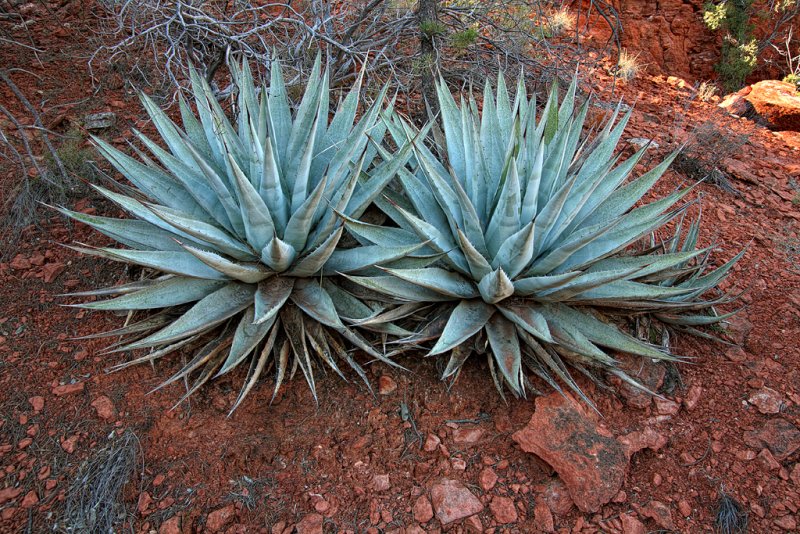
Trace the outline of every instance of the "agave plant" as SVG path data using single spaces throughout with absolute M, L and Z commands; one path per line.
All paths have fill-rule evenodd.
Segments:
M 614 152 L 631 113 L 619 119 L 619 107 L 596 136 L 581 135 L 590 101 L 575 109 L 576 81 L 571 84 L 561 105 L 555 84 L 539 118 L 535 98 L 529 99 L 521 82 L 512 103 L 502 75 L 494 93 L 487 83 L 480 113 L 473 97 L 457 105 L 443 81 L 438 88 L 444 139 L 438 140 L 448 162 L 445 166 L 424 143 L 414 141 L 414 157 L 409 167 L 398 170 L 403 194 L 390 191 L 376 201 L 398 228 L 377 227 L 350 218 L 346 224 L 365 244 L 410 246 L 425 241 L 425 251 L 441 255 L 435 263 L 406 269 L 385 267 L 380 275 L 347 277 L 363 287 L 409 303 L 441 303 L 422 330 L 402 341 L 410 344 L 435 339 L 430 356 L 451 352 L 443 377 L 455 377 L 470 353 L 486 351 L 495 382 L 500 387 L 498 374 L 516 396 L 525 394 L 525 367 L 557 388 L 559 379 L 581 394 L 565 363 L 590 375 L 593 367 L 605 367 L 630 383 L 637 383 L 616 367 L 613 350 L 656 359 L 674 359 L 669 352 L 626 333 L 607 318 L 612 313 L 650 313 L 676 325 L 702 325 L 725 319 L 711 310 L 726 298 L 707 300 L 702 296 L 717 285 L 740 255 L 709 273 L 709 249 L 696 249 L 698 224 L 694 222 L 682 244 L 679 235 L 658 247 L 634 250 L 632 246 L 684 212 L 689 204 L 678 205 L 691 188 L 680 190 L 652 203 L 636 205 L 671 164 L 675 154 L 638 178 L 628 180 L 647 147 L 624 160 Z M 418 133 L 398 116 L 386 121 L 396 143 L 411 141 Z
M 358 219 L 413 153 L 410 144 L 384 160 L 377 158 L 377 144 L 387 128 L 380 119 L 386 87 L 356 121 L 361 82 L 360 78 L 329 121 L 329 75 L 321 70 L 319 56 L 301 101 L 293 115 L 279 66 L 273 63 L 269 88 L 257 90 L 247 64 L 232 74 L 238 91 L 236 120 L 231 123 L 206 82 L 192 72 L 192 85 L 196 112 L 181 98 L 182 129 L 144 94 L 141 99 L 166 148 L 139 132 L 135 134 L 150 154 L 138 150 L 138 160 L 95 138 L 98 149 L 134 186 L 118 185 L 125 195 L 96 186 L 96 190 L 132 215 L 134 219 L 105 218 L 61 209 L 63 213 L 102 232 L 129 248 L 74 247 L 83 252 L 143 266 L 163 274 L 155 279 L 79 294 L 83 296 L 115 295 L 113 299 L 79 305 L 93 310 L 168 310 L 110 334 L 128 333 L 139 337 L 112 350 L 150 349 L 149 353 L 116 368 L 159 358 L 187 345 L 199 347 L 194 358 L 164 384 L 195 373 L 200 374 L 189 394 L 215 375 L 225 374 L 250 357 L 250 370 L 236 406 L 272 361 L 277 370 L 276 393 L 288 370 L 300 367 L 313 392 L 312 353 L 341 375 L 336 359 L 344 360 L 364 378 L 364 372 L 343 347 L 343 339 L 381 360 L 387 358 L 351 326 L 355 323 L 377 332 L 400 335 L 409 333 L 383 320 L 379 304 L 356 297 L 337 284 L 336 273 L 359 273 L 379 262 L 389 265 L 423 245 L 340 247 L 343 231 L 340 216 Z

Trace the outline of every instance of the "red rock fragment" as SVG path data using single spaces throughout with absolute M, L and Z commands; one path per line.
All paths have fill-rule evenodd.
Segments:
M 42 267 L 43 279 L 45 283 L 52 283 L 66 268 L 65 264 L 58 262 L 53 263 L 48 263 Z
M 16 498 L 22 492 L 22 488 L 14 488 L 9 487 L 0 489 L 0 506 Z
M 628 458 L 632 457 L 635 453 L 647 448 L 657 451 L 666 445 L 668 438 L 660 434 L 650 427 L 648 427 L 641 431 L 634 432 L 618 438 Z
M 689 389 L 686 396 L 683 400 L 683 404 L 686 410 L 690 412 L 694 410 L 701 398 L 703 393 L 703 388 L 698 384 L 693 384 Z
M 511 436 L 524 451 L 534 453 L 550 465 L 559 475 L 566 485 L 573 500 L 578 508 L 585 512 L 596 512 L 616 495 L 624 482 L 628 459 L 621 444 L 589 418 L 579 403 L 570 397 L 557 393 L 537 398 L 535 411 L 527 426 Z
M 137 509 L 140 515 L 146 515 L 149 508 L 152 505 L 153 501 L 152 497 L 149 492 L 144 492 L 140 493 L 137 505 Z
M 547 485 L 542 496 L 544 500 L 553 513 L 561 516 L 566 515 L 570 511 L 574 504 L 568 489 L 564 483 L 560 478 L 553 478 Z
M 619 516 L 621 521 L 623 534 L 646 534 L 647 530 L 645 526 L 634 514 L 628 513 L 624 513 Z
M 235 506 L 233 503 L 226 506 L 215 510 L 213 512 L 209 513 L 206 522 L 206 528 L 211 532 L 219 532 L 231 522 L 236 514 Z M 322 515 L 319 521 L 320 528 L 319 532 L 321 533 Z M 309 534 L 313 531 L 308 530 L 304 533 Z M 298 534 L 300 533 L 300 529 L 298 527 Z M 319 514 L 311 514 L 315 516 Z
M 29 491 L 21 501 L 20 506 L 24 509 L 28 509 L 33 507 L 38 504 L 39 500 L 38 494 L 34 491 Z
M 115 407 L 112 400 L 106 396 L 100 396 L 91 403 L 91 405 L 95 410 L 100 419 L 109 420 L 115 417 L 116 413 Z
M 60 397 L 72 394 L 83 391 L 86 385 L 82 382 L 75 382 L 77 383 L 60 385 L 53 388 L 52 392 L 55 396 Z
M 424 446 L 424 450 L 427 452 L 431 452 L 436 451 L 441 443 L 441 439 L 436 435 L 432 433 L 427 435 L 426 440 Z
M 479 477 L 479 483 L 481 487 L 484 491 L 490 491 L 495 485 L 497 483 L 498 477 L 494 470 L 490 467 L 486 467 L 480 472 Z
M 40 396 L 34 396 L 29 399 L 29 403 L 30 403 L 35 413 L 41 412 L 43 410 L 45 403 L 44 397 Z
M 767 387 L 763 387 L 751 395 L 748 400 L 749 403 L 757 407 L 758 411 L 763 414 L 776 414 L 780 412 L 783 404 L 782 396 L 776 391 Z
M 388 395 L 394 392 L 397 388 L 397 384 L 393 378 L 387 375 L 382 375 L 379 379 L 378 390 L 380 395 Z
M 786 515 L 779 518 L 774 521 L 775 525 L 786 531 L 791 532 L 797 532 L 797 521 L 790 515 Z
M 458 428 L 453 433 L 453 439 L 454 443 L 464 445 L 471 445 L 477 443 L 481 438 L 483 434 L 483 430 L 479 428 Z
M 375 491 L 387 491 L 390 487 L 390 478 L 388 474 L 378 474 L 373 477 L 372 486 Z
M 550 533 L 555 531 L 554 519 L 550 509 L 544 500 L 538 497 L 535 502 L 534 511 L 534 520 L 537 528 L 544 532 Z
M 514 501 L 512 498 L 504 496 L 494 496 L 491 501 L 489 507 L 496 521 L 500 524 L 514 523 L 518 520 L 518 516 Z
M 434 514 L 432 506 L 430 501 L 426 495 L 421 495 L 416 500 L 413 507 L 414 520 L 421 524 L 426 523 L 432 519 Z
M 305 516 L 295 527 L 295 532 L 298 534 L 323 534 L 323 527 L 324 517 L 321 515 L 316 513 L 312 513 Z
M 665 504 L 659 501 L 654 500 L 649 502 L 646 506 L 638 508 L 639 513 L 644 516 L 652 519 L 662 528 L 670 531 L 675 529 L 670 508 Z
M 796 450 L 800 449 L 800 430 L 793 424 L 787 420 L 782 418 L 773 418 L 766 422 L 760 429 L 744 433 L 744 441 L 747 445 L 756 449 L 767 448 L 771 451 L 777 461 L 782 461 L 792 455 Z
M 181 525 L 181 517 L 177 515 L 168 519 L 162 523 L 158 530 L 158 534 L 182 534 Z
M 431 500 L 437 519 L 444 525 L 460 520 L 480 512 L 483 510 L 483 505 L 460 481 L 444 479 L 434 484 L 431 489 Z

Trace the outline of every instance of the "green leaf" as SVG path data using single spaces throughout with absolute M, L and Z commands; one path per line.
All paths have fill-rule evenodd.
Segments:
M 541 312 L 537 311 L 538 306 L 532 303 L 519 302 L 521 303 L 504 303 L 497 307 L 504 317 L 537 338 L 550 343 L 555 343 L 552 337 L 545 317 Z
M 295 283 L 295 278 L 280 276 L 276 276 L 259 283 L 254 296 L 254 322 L 258 324 L 268 322 L 275 317 L 281 308 L 288 299 L 291 293 Z
M 485 325 L 488 340 L 495 360 L 504 378 L 516 396 L 523 396 L 521 362 L 521 353 L 518 336 L 513 323 L 507 320 L 500 314 L 494 314 Z
M 457 299 L 467 299 L 477 297 L 479 294 L 475 285 L 473 282 L 454 272 L 439 268 L 433 267 L 418 269 L 394 269 L 384 268 L 383 270 L 394 276 L 411 283 L 437 292 L 443 295 Z
M 260 323 L 254 323 L 254 307 L 250 306 L 244 313 L 235 332 L 229 354 L 221 368 L 216 375 L 217 377 L 225 374 L 238 365 L 265 339 L 278 316 L 273 316 L 270 320 Z
M 473 299 L 471 300 L 461 300 L 452 312 L 442 333 L 434 346 L 429 353 L 430 356 L 447 352 L 470 338 L 484 327 L 495 312 L 496 308 L 480 300 Z
M 275 274 L 257 263 L 238 263 L 227 259 L 215 253 L 207 251 L 187 245 L 183 245 L 183 248 L 199 260 L 215 270 L 230 278 L 247 283 L 257 283 Z
M 289 244 L 274 236 L 261 252 L 261 259 L 267 266 L 277 273 L 283 272 L 287 270 L 294 260 L 297 254 L 296 250 Z
M 478 284 L 478 288 L 484 301 L 491 304 L 497 303 L 509 297 L 514 294 L 514 284 L 502 268 L 499 268 L 484 276 Z
M 202 299 L 175 321 L 165 328 L 141 340 L 126 346 L 123 350 L 131 350 L 161 345 L 174 342 L 205 331 L 219 324 L 248 307 L 252 302 L 255 286 L 235 283 L 230 283 Z
M 331 298 L 325 289 L 315 279 L 297 279 L 290 297 L 293 302 L 308 315 L 324 325 L 329 326 L 338 330 L 344 328 Z
M 181 277 L 169 277 L 152 284 L 139 290 L 110 300 L 79 304 L 74 306 L 97 310 L 135 310 L 154 309 L 174 306 L 197 301 L 220 288 L 226 283 L 224 282 Z
M 423 247 L 426 243 L 419 243 L 402 247 L 386 248 L 379 246 L 365 246 L 335 251 L 323 267 L 323 273 L 329 275 L 337 273 L 352 273 L 366 268 L 396 260 L 414 252 Z

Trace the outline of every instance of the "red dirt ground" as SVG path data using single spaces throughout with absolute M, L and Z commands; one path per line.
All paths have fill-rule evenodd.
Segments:
M 712 103 L 696 102 L 679 80 L 646 75 L 617 90 L 637 108 L 626 136 L 655 138 L 659 158 L 694 127 L 712 119 L 726 132 L 749 131 L 749 141 L 725 163 L 738 196 L 706 183 L 698 187 L 703 209 L 702 243 L 717 242 L 716 260 L 722 262 L 746 246 L 749 250 L 732 272 L 726 290 L 750 289 L 741 299 L 746 306 L 723 334 L 741 344 L 739 348 L 687 336 L 673 337 L 673 350 L 694 360 L 668 373 L 661 391 L 678 404 L 643 402 L 622 388 L 620 394 L 584 385 L 603 415 L 603 423 L 616 437 L 649 428 L 669 439 L 659 452 L 645 450 L 633 455 L 623 492 L 596 514 L 581 514 L 566 496 L 549 465 L 520 449 L 510 436 L 527 423 L 535 407 L 531 399 L 503 402 L 493 388 L 485 362 L 473 360 L 450 392 L 437 378 L 437 362 L 413 356 L 399 361 L 412 371 L 405 374 L 378 364 L 369 368 L 374 383 L 394 380 L 397 389 L 374 397 L 355 379 L 346 384 L 329 375 L 318 382 L 319 407 L 301 378 L 288 383 L 270 407 L 271 384 L 261 383 L 231 418 L 226 417 L 246 370 L 211 383 L 185 403 L 170 411 L 184 391 L 182 384 L 146 394 L 181 365 L 178 357 L 108 375 L 103 370 L 121 360 L 119 355 L 99 356 L 104 341 L 78 342 L 68 339 L 119 327 L 125 318 L 60 306 L 58 294 L 128 281 L 131 275 L 119 264 L 79 256 L 58 244 L 103 240 L 83 227 L 67 227 L 63 218 L 44 211 L 39 226 L 27 228 L 0 267 L 0 532 L 45 532 L 60 520 L 68 487 L 82 462 L 127 428 L 140 438 L 144 467 L 126 487 L 127 523 L 134 532 L 293 532 L 315 532 L 311 525 L 322 518 L 324 532 L 441 532 L 441 523 L 426 513 L 424 502 L 432 484 L 442 478 L 460 480 L 485 506 L 476 517 L 486 532 L 535 532 L 545 530 L 550 513 L 557 532 L 636 532 L 633 517 L 652 531 L 660 528 L 647 512 L 662 503 L 671 512 L 676 532 L 712 532 L 716 502 L 722 489 L 743 503 L 750 516 L 750 532 L 796 531 L 800 501 L 800 468 L 798 452 L 780 460 L 745 442 L 744 434 L 780 417 L 800 427 L 800 237 L 798 233 L 800 177 L 798 142 L 725 115 Z M 46 122 L 58 130 L 87 113 L 112 110 L 121 118 L 109 138 L 119 145 L 142 114 L 137 102 L 110 69 L 102 69 L 100 91 L 95 95 L 85 67 L 88 13 L 68 2 L 30 8 L 30 29 L 41 63 L 28 51 L 3 45 L 0 63 L 12 72 L 15 82 L 37 101 L 46 101 Z M 763 388 L 773 389 L 780 413 L 764 414 L 747 400 Z M 79 210 L 108 212 L 109 206 L 90 196 L 73 201 Z M 687 180 L 671 171 L 654 192 L 662 195 Z M 592 81 L 600 94 L 610 82 L 606 73 L 596 72 Z M 446 527 L 451 532 L 474 531 L 475 520 Z M 7 194 L 19 176 L 2 176 L 2 190 Z M 12 95 L 3 92 L 3 105 L 22 112 Z M 517 519 L 504 525 L 509 512 L 500 505 L 516 507 Z M 488 467 L 497 475 L 496 485 L 487 484 Z M 481 429 L 477 438 L 462 429 Z M 411 414 L 404 420 L 401 405 Z

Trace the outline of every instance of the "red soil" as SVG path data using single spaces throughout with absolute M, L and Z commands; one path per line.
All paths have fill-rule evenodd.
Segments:
M 320 520 L 324 532 L 421 532 L 439 532 L 442 526 L 426 504 L 432 485 L 444 478 L 460 481 L 483 503 L 482 513 L 454 527 L 455 533 L 481 527 L 499 532 L 533 532 L 553 525 L 558 532 L 635 532 L 636 520 L 658 529 L 653 517 L 662 505 L 671 513 L 677 532 L 711 532 L 720 488 L 743 503 L 750 516 L 751 533 L 796 529 L 800 499 L 799 453 L 778 459 L 745 441 L 745 434 L 781 417 L 800 427 L 800 249 L 798 196 L 800 177 L 799 147 L 760 127 L 726 165 L 739 197 L 706 183 L 697 188 L 703 207 L 702 243 L 717 242 L 719 263 L 748 246 L 747 254 L 734 269 L 725 289 L 750 291 L 741 298 L 746 306 L 727 330 L 741 349 L 687 336 L 673 336 L 673 350 L 694 360 L 668 375 L 662 392 L 678 405 L 644 403 L 584 384 L 603 416 L 603 423 L 616 437 L 649 428 L 669 439 L 659 452 L 645 450 L 633 456 L 622 493 L 595 514 L 582 514 L 566 499 L 553 498 L 561 490 L 548 464 L 521 450 L 510 435 L 527 424 L 535 406 L 531 400 L 502 401 L 493 388 L 485 361 L 472 360 L 450 392 L 437 378 L 437 361 L 414 356 L 400 360 L 412 372 L 402 373 L 377 364 L 369 367 L 375 387 L 384 374 L 397 382 L 393 393 L 372 397 L 354 376 L 347 385 L 331 375 L 318 382 L 318 407 L 302 378 L 288 382 L 270 407 L 271 383 L 260 384 L 231 418 L 226 417 L 246 369 L 212 382 L 179 407 L 171 409 L 184 392 L 182 384 L 146 394 L 180 366 L 180 356 L 107 375 L 103 370 L 121 360 L 119 355 L 99 355 L 104 341 L 76 342 L 68 338 L 118 328 L 126 318 L 62 307 L 61 293 L 110 285 L 131 278 L 121 265 L 81 256 L 57 245 L 74 241 L 107 242 L 83 227 L 68 227 L 61 217 L 44 211 L 40 227 L 28 228 L 0 270 L 0 532 L 44 531 L 60 520 L 68 487 L 82 462 L 124 429 L 134 430 L 141 443 L 144 467 L 126 487 L 127 522 L 135 532 L 192 532 L 197 531 L 254 532 L 318 532 Z M 44 104 L 46 123 L 71 121 L 91 112 L 113 110 L 121 117 L 109 138 L 120 143 L 143 112 L 111 69 L 102 69 L 101 91 L 94 95 L 83 60 L 71 59 L 92 49 L 86 39 L 85 14 L 68 2 L 66 7 L 34 5 L 30 30 L 42 63 L 28 51 L 3 45 L 0 64 L 29 70 L 12 72 L 17 84 Z M 677 115 L 685 132 L 715 117 L 725 132 L 752 131 L 750 123 L 725 116 L 712 103 L 690 102 L 690 90 L 660 77 L 643 77 L 620 89 L 626 101 L 638 103 L 626 136 L 655 138 L 660 158 L 680 139 Z M 774 390 L 781 413 L 763 413 L 747 400 L 764 387 Z M 90 196 L 76 202 L 77 209 L 109 213 L 110 206 Z M 662 195 L 686 180 L 672 171 L 654 191 Z M 608 76 L 594 74 L 595 90 L 607 96 Z M 7 193 L 20 176 L 2 175 L 2 190 Z M 3 104 L 22 114 L 15 99 L 3 91 Z

